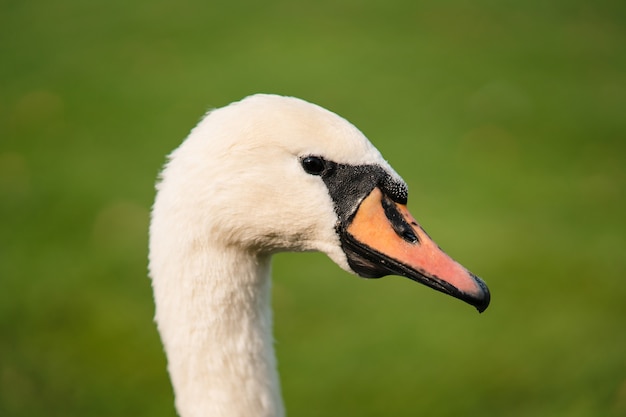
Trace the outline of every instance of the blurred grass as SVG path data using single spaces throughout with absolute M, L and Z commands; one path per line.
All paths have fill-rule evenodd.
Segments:
M 153 306 L 146 271 L 147 225 L 155 178 L 167 152 L 176 147 L 207 108 L 226 104 L 257 91 L 299 96 L 339 112 L 362 129 L 411 186 L 410 209 L 435 239 L 453 256 L 487 280 L 494 296 L 491 308 L 480 317 L 464 304 L 397 277 L 368 281 L 347 276 L 320 254 L 280 254 L 274 264 L 277 350 L 289 416 L 412 416 L 420 413 L 432 416 L 626 416 L 626 5 L 617 1 L 494 2 L 490 1 L 283 2 L 58 1 L 4 2 L 0 5 L 0 364 L 0 416 L 104 416 L 175 415 L 160 342 L 152 322 Z

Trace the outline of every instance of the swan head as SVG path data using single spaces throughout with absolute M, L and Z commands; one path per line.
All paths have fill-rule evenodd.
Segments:
M 346 271 L 368 278 L 376 278 L 386 275 L 402 275 L 474 305 L 481 312 L 489 305 L 489 292 L 484 282 L 449 257 L 432 241 L 407 210 L 408 192 L 406 184 L 358 129 L 341 117 L 316 105 L 295 98 L 270 95 L 254 95 L 207 114 L 178 149 L 173 152 L 162 174 L 154 207 L 151 234 L 164 234 L 150 241 L 170 242 L 159 248 L 151 246 L 151 269 L 157 267 L 152 260 L 167 258 L 173 244 L 200 251 L 217 246 L 260 255 L 269 255 L 282 251 L 322 251 Z

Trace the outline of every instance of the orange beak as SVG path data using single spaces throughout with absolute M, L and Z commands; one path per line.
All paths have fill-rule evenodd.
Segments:
M 490 294 L 486 284 L 442 251 L 413 218 L 404 204 L 400 204 L 383 194 L 379 188 L 374 188 L 370 194 L 363 200 L 349 223 L 341 233 L 343 246 L 351 267 L 361 276 L 373 278 L 391 274 L 405 276 L 439 291 L 460 299 L 476 307 L 480 313 L 488 307 L 490 300 Z

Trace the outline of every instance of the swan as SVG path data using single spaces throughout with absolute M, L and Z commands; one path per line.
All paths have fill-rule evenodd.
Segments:
M 322 251 L 343 269 L 362 277 L 375 278 L 391 274 L 404 276 L 469 303 L 482 312 L 489 305 L 490 295 L 485 283 L 446 255 L 416 222 L 407 209 L 407 185 L 358 129 L 341 117 L 321 107 L 293 97 L 258 94 L 207 113 L 180 146 L 171 153 L 161 173 L 151 215 L 149 249 L 149 270 L 155 298 L 155 319 L 165 350 L 177 411 L 181 417 L 282 417 L 284 412 L 273 344 L 270 298 L 270 262 L 273 254 L 283 251 Z

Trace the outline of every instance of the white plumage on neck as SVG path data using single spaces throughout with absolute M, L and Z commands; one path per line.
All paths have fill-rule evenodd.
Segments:
M 228 250 L 203 247 L 196 253 L 189 254 L 182 263 L 186 268 L 175 273 L 175 281 L 154 282 L 157 309 L 156 317 L 168 356 L 168 367 L 175 391 L 177 408 L 182 417 L 221 416 L 241 416 L 278 417 L 284 415 L 272 338 L 272 315 L 270 307 L 270 297 L 269 256 L 259 256 Z

